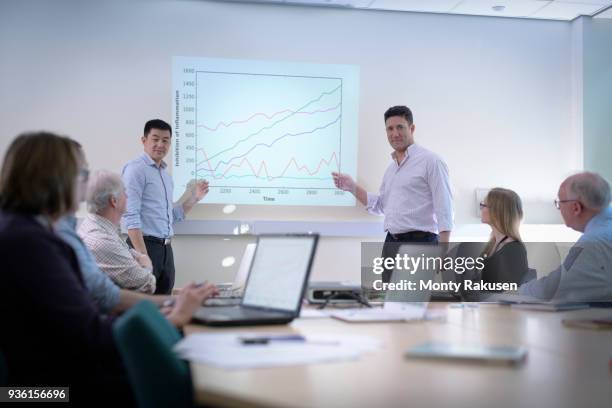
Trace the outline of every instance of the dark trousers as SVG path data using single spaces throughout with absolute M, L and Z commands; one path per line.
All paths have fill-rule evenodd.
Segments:
M 163 240 L 158 238 L 145 236 L 144 241 L 148 255 L 152 261 L 153 269 L 153 273 L 156 278 L 156 287 L 155 294 L 171 294 L 175 280 L 175 271 L 173 253 L 171 244 L 164 245 Z M 134 247 L 128 237 L 127 242 L 130 247 Z
M 438 243 L 438 235 L 430 232 L 418 231 L 410 231 L 410 232 L 399 234 L 395 234 L 387 233 L 381 256 L 384 258 L 394 258 L 397 254 L 402 243 L 419 242 Z M 383 282 L 390 282 L 393 269 L 385 269 L 382 274 L 382 278 Z

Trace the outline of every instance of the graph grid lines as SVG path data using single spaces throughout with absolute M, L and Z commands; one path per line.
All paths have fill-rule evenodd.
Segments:
M 173 57 L 172 72 L 172 113 L 174 122 L 172 175 L 175 185 L 175 200 L 197 180 L 209 180 L 209 191 L 202 203 L 337 206 L 350 206 L 356 203 L 354 196 L 335 187 L 331 172 L 342 172 L 357 177 L 358 104 L 359 67 L 350 65 L 319 64 L 273 61 L 239 60 L 191 57 Z
M 328 183 L 331 179 L 329 175 L 330 171 L 341 171 L 342 127 L 342 78 L 315 76 L 265 74 L 241 72 L 206 71 L 199 70 L 195 72 L 195 176 L 214 180 L 217 188 L 243 188 L 294 189 L 298 190 L 311 189 L 336 190 Z M 206 95 L 200 89 L 210 76 L 214 76 L 217 83 L 220 76 L 226 76 L 234 81 L 236 77 L 272 78 L 293 79 L 334 82 L 336 86 L 331 89 L 322 91 L 317 97 L 295 108 L 287 108 L 273 112 L 253 112 L 245 118 L 220 120 L 213 125 L 200 119 L 207 116 L 199 100 L 200 95 Z M 314 169 L 305 164 L 300 164 L 297 157 L 291 156 L 278 174 L 270 174 L 268 161 L 264 159 L 255 164 L 249 159 L 249 155 L 259 149 L 272 149 L 278 143 L 290 138 L 296 138 L 315 133 L 337 125 L 338 130 L 335 135 L 337 150 L 331 151 L 327 158 L 320 158 Z M 297 116 L 307 116 L 314 117 L 318 114 L 324 114 L 337 111 L 337 116 L 326 123 L 301 132 L 282 132 L 268 141 L 252 142 L 254 138 Z M 242 135 L 228 146 L 209 155 L 206 151 L 212 145 L 206 142 L 206 138 L 217 131 L 230 129 L 234 126 L 244 125 L 259 117 L 271 122 L 246 135 Z M 309 107 L 336 93 L 337 102 L 332 106 L 316 109 L 308 109 Z M 267 182 L 282 180 L 282 184 L 267 185 L 260 183 L 244 185 L 240 182 L 248 178 Z M 324 183 L 304 187 L 290 182 L 294 181 L 299 182 L 305 180 L 318 180 Z M 234 172 L 244 168 L 248 169 L 248 174 Z M 292 170 L 305 175 L 287 175 Z M 317 177 L 323 169 L 328 170 L 323 177 Z M 225 159 L 213 160 L 228 155 Z M 228 184 L 227 180 L 237 180 Z

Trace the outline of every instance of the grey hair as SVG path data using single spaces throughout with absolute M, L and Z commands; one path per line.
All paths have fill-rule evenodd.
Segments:
M 610 185 L 603 177 L 596 173 L 588 172 L 583 172 L 570 177 L 568 187 L 569 192 L 583 203 L 583 205 L 590 209 L 599 211 L 610 205 L 611 196 Z
M 124 191 L 124 186 L 121 178 L 118 174 L 105 170 L 99 170 L 94 173 L 90 179 L 87 190 L 86 195 L 87 208 L 90 213 L 98 213 L 103 210 L 109 205 L 109 201 L 111 197 L 119 198 L 120 194 Z

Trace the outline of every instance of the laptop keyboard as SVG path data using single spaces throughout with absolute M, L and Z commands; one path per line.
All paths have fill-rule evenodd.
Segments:
M 234 310 L 231 312 L 232 317 L 244 317 L 248 318 L 251 317 L 272 316 L 283 315 L 279 312 L 273 311 L 265 311 L 253 309 L 245 308 L 241 307 Z
M 226 288 L 222 288 L 219 290 L 219 294 L 214 297 L 219 298 L 234 298 L 241 297 L 241 291 L 238 289 Z

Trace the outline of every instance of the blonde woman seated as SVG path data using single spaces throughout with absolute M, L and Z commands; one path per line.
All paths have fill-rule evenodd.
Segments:
M 520 285 L 524 280 L 528 272 L 527 252 L 519 234 L 519 228 L 523 215 L 521 199 L 514 191 L 502 188 L 495 188 L 490 190 L 485 199 L 480 205 L 481 211 L 481 221 L 491 226 L 491 236 L 481 256 L 486 257 L 484 267 L 480 273 L 480 277 L 484 282 L 497 283 L 516 283 Z
M 486 283 L 516 283 L 518 287 L 526 278 L 528 271 L 527 253 L 519 234 L 519 228 L 523 215 L 522 206 L 520 198 L 514 191 L 502 188 L 495 188 L 490 190 L 484 201 L 480 203 L 481 215 L 481 221 L 491 227 L 491 235 L 483 250 L 482 243 L 462 243 L 458 249 L 458 256 L 483 257 L 484 268 L 477 270 L 472 270 L 456 276 L 457 281 L 463 281 L 470 280 L 474 282 L 482 281 Z M 486 291 L 465 290 L 465 285 L 461 285 L 461 293 L 464 300 L 475 301 L 483 300 L 493 293 Z

